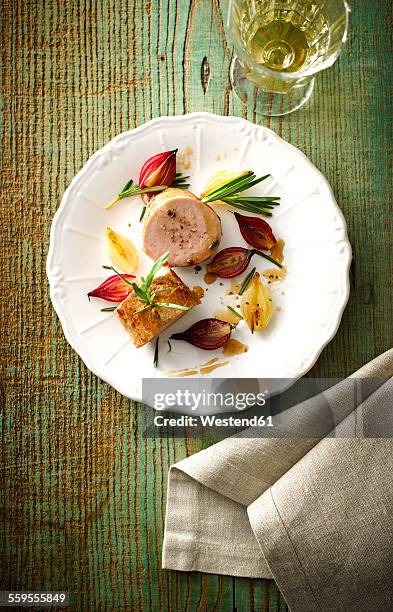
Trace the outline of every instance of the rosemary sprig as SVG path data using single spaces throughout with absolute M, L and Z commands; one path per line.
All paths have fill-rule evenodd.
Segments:
M 154 278 L 156 274 L 168 259 L 169 255 L 169 250 L 162 255 L 162 256 L 158 258 L 145 278 L 141 277 L 141 291 L 145 293 L 148 298 L 150 298 L 151 285 Z M 149 302 L 149 300 L 144 300 Z
M 167 185 L 161 185 L 149 187 L 141 188 L 137 185 L 134 184 L 133 179 L 130 179 L 124 186 L 121 191 L 110 203 L 106 205 L 105 209 L 110 209 L 121 200 L 125 198 L 146 193 L 158 192 L 162 191 L 168 187 Z M 171 186 L 183 189 L 187 189 L 190 185 L 186 181 L 190 176 L 183 176 L 178 172 Z
M 103 265 L 103 269 L 112 270 L 124 282 L 132 287 L 134 291 L 141 301 L 147 304 L 133 313 L 135 314 L 139 313 L 149 308 L 154 307 L 162 307 L 186 311 L 191 308 L 182 305 L 165 302 L 159 302 L 155 301 L 156 294 L 170 289 L 170 287 L 159 289 L 152 291 L 152 282 L 156 274 L 162 266 L 167 260 L 169 255 L 169 251 L 167 251 L 154 263 L 151 269 L 145 278 L 142 277 L 140 286 L 134 282 L 130 282 L 126 279 L 112 266 Z M 103 312 L 115 311 L 116 307 L 109 307 L 101 310 Z
M 201 201 L 208 203 L 220 200 L 234 207 L 251 212 L 272 216 L 272 213 L 268 211 L 279 205 L 280 196 L 247 196 L 243 192 L 265 180 L 271 175 L 268 174 L 258 178 L 252 170 L 247 172 L 223 184 L 204 197 Z
M 270 262 L 275 265 L 279 268 L 283 268 L 283 265 L 279 262 L 273 258 L 266 254 L 256 249 L 252 249 L 253 253 L 253 254 L 257 254 Z
M 190 185 L 191 184 L 186 181 L 191 177 L 189 176 L 184 176 L 180 173 L 176 173 L 176 176 L 171 186 L 172 187 L 187 189 Z
M 146 193 L 163 191 L 166 187 L 165 185 L 161 185 L 153 187 L 148 187 L 141 189 L 138 185 L 134 185 L 131 178 L 124 186 L 122 190 L 110 203 L 106 205 L 105 209 L 110 209 L 117 203 L 124 198 Z
M 168 290 L 170 287 L 152 291 L 151 285 L 156 274 L 162 266 L 167 260 L 169 255 L 169 251 L 161 256 L 155 263 L 145 278 L 142 277 L 140 287 L 134 282 L 130 282 L 127 280 L 112 266 L 103 265 L 104 269 L 112 270 L 116 274 L 127 284 L 131 286 L 136 294 L 143 303 L 147 304 L 133 313 L 137 314 L 152 307 L 162 307 L 186 311 L 191 308 L 178 304 L 174 304 L 166 302 L 158 302 L 154 300 L 157 293 Z M 116 307 L 112 308 L 104 309 L 101 311 L 110 311 L 115 310 Z
M 167 251 L 154 263 L 151 269 L 144 279 L 142 276 L 140 285 L 138 285 L 134 282 L 130 283 L 139 299 L 147 304 L 133 314 L 141 312 L 151 307 L 161 307 L 187 311 L 190 308 L 182 305 L 163 302 L 159 302 L 155 300 L 156 294 L 164 290 L 165 289 L 159 289 L 155 291 L 152 291 L 152 282 L 156 274 L 168 259 L 169 251 Z
M 159 340 L 159 336 L 157 336 L 156 340 L 154 356 L 153 363 L 154 368 L 157 368 L 158 364 L 158 358 Z
M 259 183 L 267 179 L 270 175 L 265 175 L 257 179 L 255 173 L 250 170 L 226 182 L 214 190 L 203 199 L 205 200 L 212 201 L 238 193 Z
M 244 281 L 238 293 L 239 296 L 243 295 L 244 292 L 248 286 L 252 279 L 256 271 L 256 270 L 255 266 L 247 276 Z

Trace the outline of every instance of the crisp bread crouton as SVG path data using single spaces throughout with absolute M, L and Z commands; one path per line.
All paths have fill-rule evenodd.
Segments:
M 151 307 L 141 311 L 146 305 L 133 290 L 128 296 L 117 308 L 115 312 L 130 335 L 134 344 L 138 348 L 144 345 L 152 340 L 164 330 L 187 312 L 185 311 L 162 307 Z M 157 301 L 186 306 L 192 308 L 200 303 L 200 298 L 184 284 L 174 271 L 170 269 L 167 273 L 161 276 L 157 276 L 152 282 L 152 291 L 160 290 L 156 298 Z

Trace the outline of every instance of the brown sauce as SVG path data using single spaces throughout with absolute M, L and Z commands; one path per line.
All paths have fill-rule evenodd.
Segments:
M 282 263 L 284 256 L 283 252 L 285 244 L 284 240 L 280 239 L 279 239 L 275 245 L 271 250 L 270 252 L 273 259 L 274 259 L 280 263 Z
M 179 370 L 179 371 L 171 373 L 168 373 L 168 376 L 173 377 L 184 377 L 196 375 L 198 374 L 198 371 L 196 370 Z
M 238 317 L 228 309 L 224 308 L 216 311 L 213 313 L 213 317 L 220 320 L 225 321 L 232 325 L 234 325 L 238 324 L 240 320 L 240 316 Z
M 223 354 L 228 357 L 236 355 L 247 352 L 248 350 L 248 346 L 235 339 L 230 338 L 226 343 L 223 348 Z
M 193 153 L 193 149 L 189 146 L 186 146 L 177 156 L 178 162 L 182 165 L 185 170 L 189 169 L 191 165 L 191 159 L 190 159 Z
M 221 362 L 210 366 L 201 367 L 200 372 L 203 375 L 207 374 L 217 369 L 218 368 L 228 365 L 229 362 Z
M 201 365 L 203 366 L 200 367 L 210 366 L 210 365 L 215 363 L 219 361 L 219 357 L 215 357 L 208 361 Z
M 228 362 L 220 362 L 219 357 L 215 357 L 201 365 L 200 367 L 196 366 L 179 370 L 172 370 L 166 373 L 170 377 L 184 377 L 198 375 L 204 375 L 209 373 L 220 367 L 222 367 L 228 364 Z
M 209 285 L 213 283 L 217 280 L 217 276 L 215 274 L 208 272 L 205 273 L 204 278 L 205 283 Z
M 193 291 L 197 296 L 199 299 L 203 298 L 204 294 L 205 293 L 203 288 L 199 286 L 195 286 L 193 287 Z

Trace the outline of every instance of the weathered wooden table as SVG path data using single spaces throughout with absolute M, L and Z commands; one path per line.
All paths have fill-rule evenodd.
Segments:
M 154 117 L 203 110 L 224 114 L 245 115 L 239 102 L 231 92 L 227 73 L 232 54 L 225 41 L 221 9 L 217 0 L 75 0 L 52 2 L 41 0 L 3 0 L 3 41 L 4 63 L 1 119 L 3 136 L 2 243 L 3 381 L 2 386 L 1 589 L 69 589 L 74 609 L 207 610 L 287 610 L 286 605 L 274 582 L 209 575 L 177 573 L 160 569 L 167 471 L 171 463 L 201 448 L 202 443 L 194 440 L 148 440 L 142 430 L 141 414 L 148 408 L 126 400 L 89 372 L 65 340 L 49 299 L 45 265 L 51 220 L 67 184 L 93 152 L 117 134 Z M 345 376 L 393 344 L 392 287 L 391 144 L 392 112 L 390 57 L 391 0 L 364 2 L 354 0 L 350 42 L 336 66 L 319 77 L 313 98 L 303 110 L 283 118 L 263 122 L 305 152 L 330 181 L 347 220 L 354 253 L 351 297 L 337 336 L 324 351 L 311 374 L 322 376 Z

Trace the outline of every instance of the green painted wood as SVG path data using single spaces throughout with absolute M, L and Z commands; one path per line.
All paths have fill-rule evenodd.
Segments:
M 231 91 L 227 75 L 232 54 L 225 41 L 222 14 L 226 7 L 217 0 L 71 0 L 67 2 L 4 0 L 2 15 L 3 61 L 1 111 L 2 224 L 1 263 L 3 332 L 1 410 L 2 461 L 1 480 L 1 589 L 70 589 L 74 609 L 202 610 L 283 611 L 288 609 L 274 582 L 162 571 L 160 567 L 167 476 L 169 464 L 201 448 L 205 443 L 194 440 L 150 440 L 144 431 L 143 413 L 149 408 L 129 402 L 94 377 L 67 344 L 49 300 L 45 269 L 50 223 L 66 186 L 92 153 L 115 135 L 155 116 L 201 110 L 244 116 L 255 121 L 254 112 L 245 112 Z M 319 76 L 312 101 L 296 115 L 262 122 L 305 152 L 329 179 L 347 220 L 354 256 L 352 295 L 337 336 L 323 352 L 311 374 L 342 377 L 391 346 L 393 336 L 392 289 L 391 142 L 392 116 L 391 78 L 389 73 L 391 0 L 368 3 L 353 0 L 351 37 L 345 52 L 333 69 Z

